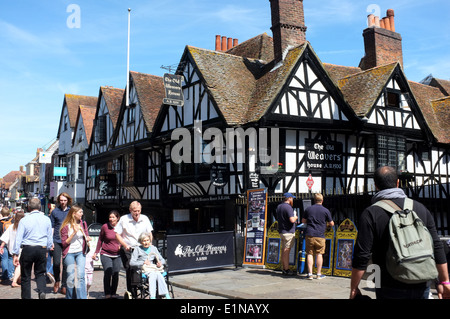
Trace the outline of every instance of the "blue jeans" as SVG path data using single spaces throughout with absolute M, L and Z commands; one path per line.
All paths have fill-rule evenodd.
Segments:
M 403 289 L 386 287 L 378 288 L 376 290 L 376 298 L 379 299 L 429 299 L 430 287 L 428 287 L 417 289 Z
M 68 253 L 64 259 L 64 264 L 67 270 L 67 282 L 66 299 L 87 299 L 87 295 L 85 277 L 85 268 L 86 258 L 83 252 L 77 252 L 75 253 Z M 75 283 L 75 281 L 75 274 L 77 279 Z M 76 274 L 74 273 L 76 268 Z
M 5 245 L 3 255 L 1 255 L 2 278 L 4 280 L 12 279 L 14 272 L 15 268 L 13 264 L 13 259 L 12 255 L 10 255 L 8 250 L 6 246 Z

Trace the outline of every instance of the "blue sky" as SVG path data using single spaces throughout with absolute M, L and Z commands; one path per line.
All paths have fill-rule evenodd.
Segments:
M 214 50 L 215 36 L 220 35 L 236 38 L 241 42 L 265 32 L 271 36 L 270 0 L 231 0 L 223 1 L 201 0 L 69 0 L 22 0 L 12 1 L 0 0 L 0 178 L 35 158 L 37 147 L 47 148 L 56 137 L 65 93 L 98 96 L 100 86 L 126 87 L 127 28 L 128 8 L 131 8 L 131 70 L 161 76 L 168 71 L 160 67 L 175 65 L 179 62 L 185 46 L 189 45 Z M 431 73 L 438 78 L 450 80 L 450 2 L 446 0 L 400 0 L 396 1 L 354 0 L 304 0 L 305 18 L 308 29 L 307 38 L 323 62 L 356 67 L 364 54 L 362 31 L 367 27 L 367 14 L 374 12 L 384 17 L 388 8 L 395 9 L 396 29 L 403 37 L 404 66 L 407 79 L 418 82 Z M 76 13 L 69 5 L 76 5 L 79 10 L 79 27 L 71 28 L 67 21 Z

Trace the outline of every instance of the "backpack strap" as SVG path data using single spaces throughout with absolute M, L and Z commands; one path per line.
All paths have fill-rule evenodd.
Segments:
M 374 206 L 377 206 L 382 208 L 388 212 L 392 214 L 395 214 L 396 211 L 401 211 L 402 209 L 395 204 L 395 203 L 390 200 L 381 200 L 372 205 Z
M 381 200 L 372 205 L 377 206 L 382 208 L 392 214 L 393 214 L 398 211 L 408 210 L 412 211 L 413 209 L 413 203 L 414 203 L 412 199 L 406 197 L 404 203 L 404 207 L 403 209 L 401 208 L 392 201 L 390 200 Z

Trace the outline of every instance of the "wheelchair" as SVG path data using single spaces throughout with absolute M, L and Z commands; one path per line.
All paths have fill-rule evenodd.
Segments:
M 126 291 L 124 295 L 124 299 L 150 299 L 149 292 L 149 285 L 147 277 L 141 269 L 131 269 L 131 286 L 132 291 Z M 173 287 L 169 280 L 169 276 L 167 271 L 167 267 L 164 267 L 164 271 L 162 274 L 165 280 L 167 287 L 169 293 L 172 299 L 174 298 Z M 159 290 L 157 286 L 156 293 L 156 299 L 162 299 L 163 297 L 159 295 Z

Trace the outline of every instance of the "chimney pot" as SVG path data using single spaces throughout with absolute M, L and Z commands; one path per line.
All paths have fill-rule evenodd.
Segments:
M 228 38 L 227 41 L 227 50 L 230 50 L 233 46 L 233 41 L 232 43 L 233 39 L 232 38 Z
M 369 14 L 371 15 L 368 15 L 368 27 L 371 27 L 375 25 L 375 16 L 373 14 Z
M 377 16 L 374 17 L 375 25 L 377 27 L 381 27 L 380 20 L 381 19 Z
M 215 48 L 216 51 L 221 51 L 221 37 L 220 35 L 216 35 L 216 39 Z
M 385 29 L 392 31 L 390 25 L 390 21 L 388 17 L 384 17 L 386 18 L 383 18 L 384 26 Z
M 387 17 L 389 18 L 390 26 L 391 31 L 396 32 L 395 27 L 395 20 L 394 16 L 395 18 L 394 10 L 392 9 L 388 9 L 387 12 Z
M 221 51 L 226 51 L 227 45 L 227 37 L 223 36 L 222 35 L 222 40 Z
M 234 39 L 233 42 L 233 47 L 234 47 L 238 46 L 239 42 L 238 39 Z

